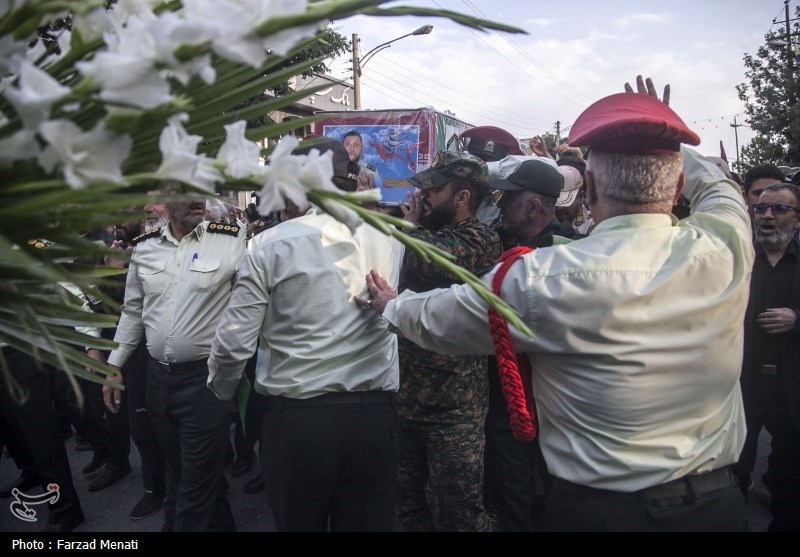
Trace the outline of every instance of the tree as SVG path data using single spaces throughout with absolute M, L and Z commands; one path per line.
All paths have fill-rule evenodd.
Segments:
M 759 48 L 755 55 L 745 54 L 744 61 L 748 83 L 742 83 L 736 87 L 740 99 L 744 102 L 749 124 L 755 133 L 753 140 L 741 150 L 742 161 L 737 171 L 744 172 L 755 164 L 770 162 L 781 165 L 800 166 L 800 64 L 796 63 L 783 46 L 775 49 L 765 45 Z M 800 37 L 800 26 L 797 19 L 800 15 L 800 7 L 796 7 L 792 30 L 792 43 L 797 44 Z M 771 32 L 765 35 L 765 41 L 786 41 L 785 32 Z

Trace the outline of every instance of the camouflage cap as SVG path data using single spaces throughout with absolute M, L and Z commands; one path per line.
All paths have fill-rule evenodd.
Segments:
M 432 162 L 431 167 L 407 179 L 411 184 L 422 190 L 435 188 L 443 185 L 453 179 L 459 179 L 469 181 L 484 187 L 488 182 L 488 171 L 486 163 L 479 158 L 471 154 L 463 152 L 439 151 Z

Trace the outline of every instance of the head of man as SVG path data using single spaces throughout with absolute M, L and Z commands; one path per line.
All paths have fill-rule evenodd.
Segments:
M 353 130 L 346 133 L 343 138 L 342 143 L 347 152 L 350 162 L 359 162 L 363 149 L 363 143 L 361 135 Z
M 785 181 L 785 176 L 783 172 L 777 165 L 769 163 L 764 163 L 753 166 L 745 175 L 743 186 L 745 193 L 746 203 L 753 218 L 752 206 L 758 202 L 759 198 L 767 186 Z
M 518 157 L 512 156 L 503 160 L 489 183 L 490 188 L 498 191 L 496 203 L 501 212 L 502 229 L 524 242 L 533 238 L 554 220 L 556 202 L 562 190 L 563 179 L 554 162 L 538 157 Z
M 683 186 L 683 177 L 680 147 L 682 143 L 698 145 L 701 139 L 664 103 L 646 94 L 634 93 L 620 93 L 601 99 L 585 110 L 574 123 L 570 131 L 569 144 L 578 146 L 589 145 L 590 153 L 586 174 L 586 195 L 594 220 L 599 223 L 608 218 L 624 214 L 653 213 L 670 214 Z
M 756 240 L 766 252 L 783 252 L 800 229 L 800 188 L 792 184 L 774 183 L 765 187 L 757 202 L 752 206 Z
M 512 134 L 500 128 L 493 126 L 478 126 L 465 131 L 460 135 L 460 139 L 467 152 L 486 162 L 500 161 L 509 155 L 524 156 L 519 142 Z
M 193 230 L 205 219 L 206 207 L 206 197 L 193 193 L 187 193 L 181 183 L 176 181 L 168 181 L 161 184 L 158 189 L 165 205 L 172 233 L 177 238 L 181 238 Z
M 440 151 L 435 157 L 431 167 L 407 179 L 419 189 L 423 208 L 419 223 L 430 230 L 437 230 L 448 224 L 454 224 L 475 215 L 481 199 L 486 190 L 488 178 L 488 170 L 485 162 L 471 154 Z
M 151 230 L 155 228 L 159 228 L 167 224 L 169 219 L 167 213 L 166 202 L 158 196 L 162 193 L 157 190 L 148 191 L 148 195 L 152 200 L 147 203 L 143 209 L 143 216 L 142 225 L 145 230 Z
M 582 205 L 580 191 L 583 185 L 583 179 L 580 172 L 576 168 L 565 165 L 558 165 L 558 171 L 564 180 L 562 189 L 556 202 L 555 211 L 556 218 L 560 221 L 567 221 L 572 222 L 578 217 Z

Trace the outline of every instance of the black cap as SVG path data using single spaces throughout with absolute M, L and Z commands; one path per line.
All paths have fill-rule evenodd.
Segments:
M 563 177 L 556 167 L 541 160 L 533 159 L 523 161 L 505 178 L 489 179 L 489 187 L 493 189 L 508 190 L 528 190 L 541 195 L 555 199 L 560 196 L 563 184 Z

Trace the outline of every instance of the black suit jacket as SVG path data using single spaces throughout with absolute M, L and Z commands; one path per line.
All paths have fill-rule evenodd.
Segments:
M 793 309 L 797 316 L 794 329 L 788 333 L 783 352 L 781 374 L 790 416 L 795 427 L 800 431 L 800 250 L 798 250 L 796 260 L 789 307 Z M 750 332 L 753 327 L 757 327 L 756 318 L 757 318 L 756 309 L 748 305 L 745 321 L 745 342 L 742 375 L 743 387 L 746 388 L 746 381 L 757 371 L 753 369 L 752 362 Z M 761 250 L 757 245 L 756 250 Z

